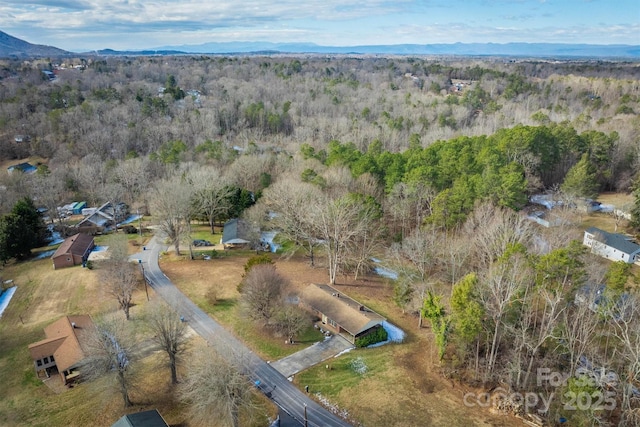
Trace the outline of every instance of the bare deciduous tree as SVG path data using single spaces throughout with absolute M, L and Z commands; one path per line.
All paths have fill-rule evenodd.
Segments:
M 275 314 L 281 303 L 286 290 L 289 286 L 288 280 L 277 271 L 274 265 L 270 264 L 259 264 L 252 267 L 246 274 L 238 288 L 241 295 L 241 300 L 244 305 L 249 317 L 254 320 L 263 320 L 267 326 Z
M 297 306 L 289 304 L 285 304 L 277 313 L 275 317 L 276 327 L 287 339 L 292 344 L 294 337 L 304 331 L 310 324 L 310 317 L 307 312 Z
M 167 238 L 174 247 L 176 254 L 180 254 L 180 241 L 188 237 L 189 229 L 189 222 L 192 209 L 191 205 L 192 187 L 183 182 L 182 177 L 174 177 L 159 182 L 151 193 L 150 198 L 150 202 L 152 214 L 155 218 L 159 229 Z
M 107 241 L 111 255 L 109 259 L 102 262 L 99 267 L 99 276 L 101 281 L 104 285 L 107 292 L 117 300 L 119 308 L 123 311 L 127 320 L 130 320 L 130 309 L 134 291 L 139 287 L 139 278 L 136 266 L 128 261 L 127 247 L 128 243 L 127 239 L 125 235 L 116 234 L 109 237 Z
M 172 384 L 177 384 L 177 363 L 180 356 L 186 349 L 186 344 L 188 340 L 187 329 L 187 325 L 180 318 L 175 311 L 165 305 L 157 305 L 152 307 L 147 319 L 148 325 L 153 335 L 152 339 L 159 349 L 167 353 L 169 360 L 169 364 Z
M 241 416 L 243 412 L 250 418 L 255 408 L 251 400 L 251 387 L 247 378 L 240 373 L 237 367 L 230 364 L 209 348 L 199 348 L 192 357 L 184 379 L 180 385 L 179 394 L 189 405 L 189 411 L 193 420 L 206 426 L 214 419 L 223 421 L 227 425 L 236 427 L 240 425 Z
M 315 213 L 314 221 L 317 234 L 320 238 L 326 254 L 329 273 L 329 283 L 335 284 L 338 273 L 343 269 L 347 262 L 351 251 L 358 251 L 358 240 L 365 237 L 375 222 L 376 214 L 370 206 L 354 197 L 345 196 L 334 200 L 325 198 L 318 200 L 312 209 Z
M 111 384 L 117 388 L 122 397 L 125 406 L 129 408 L 132 404 L 129 393 L 134 383 L 135 377 L 135 362 L 138 355 L 134 336 L 128 324 L 118 319 L 103 320 L 96 322 L 96 328 L 87 338 L 87 356 L 82 362 L 82 373 L 90 380 L 94 380 L 104 376 L 108 376 Z
M 294 178 L 286 177 L 279 180 L 264 191 L 263 199 L 259 202 L 276 215 L 270 221 L 271 225 L 279 231 L 285 239 L 293 243 L 294 249 L 301 248 L 306 252 L 312 266 L 314 265 L 316 247 L 320 245 L 315 227 L 312 207 L 315 202 L 322 197 L 320 189 L 314 185 L 300 182 Z
M 473 257 L 481 269 L 486 268 L 503 255 L 508 248 L 518 244 L 527 246 L 532 234 L 532 223 L 523 216 L 511 210 L 494 206 L 489 203 L 484 203 L 476 207 L 464 226 L 464 231 L 468 236 L 472 236 L 471 244 L 474 249 Z
M 193 207 L 196 214 L 204 216 L 207 220 L 211 229 L 211 235 L 215 232 L 214 227 L 215 221 L 222 213 L 227 212 L 230 207 L 230 196 L 233 190 L 228 184 L 228 180 L 222 176 L 218 170 L 210 166 L 191 169 L 188 173 L 187 179 L 193 187 Z

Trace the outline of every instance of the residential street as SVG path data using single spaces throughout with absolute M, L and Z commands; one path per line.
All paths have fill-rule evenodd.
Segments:
M 158 258 L 161 251 L 167 249 L 154 237 L 142 252 L 131 257 L 141 260 L 148 283 L 179 315 L 184 317 L 191 327 L 224 357 L 231 362 L 240 365 L 244 372 L 254 384 L 259 380 L 260 388 L 271 400 L 297 420 L 304 426 L 305 405 L 307 416 L 307 425 L 311 427 L 340 426 L 350 426 L 350 424 L 330 412 L 318 404 L 294 386 L 279 372 L 252 352 L 242 343 L 217 323 L 181 292 L 174 285 L 161 271 L 158 264 Z

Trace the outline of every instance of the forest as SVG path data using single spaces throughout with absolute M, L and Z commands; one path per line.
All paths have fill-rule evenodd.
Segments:
M 541 413 L 550 420 L 562 417 L 579 426 L 607 422 L 631 426 L 640 424 L 640 312 L 637 265 L 599 260 L 582 245 L 581 205 L 605 192 L 633 194 L 633 204 L 617 207 L 629 215 L 616 219 L 616 230 L 636 235 L 640 229 L 640 66 L 633 62 L 532 60 L 495 58 L 291 55 L 251 56 L 182 56 L 161 57 L 94 57 L 0 62 L 0 163 L 8 166 L 29 160 L 37 169 L 34 174 L 0 172 L 0 260 L 26 256 L 9 248 L 16 206 L 29 204 L 47 211 L 48 221 L 62 227 L 68 222 L 56 208 L 75 200 L 86 200 L 90 207 L 111 201 L 148 213 L 178 253 L 180 243 L 191 242 L 191 223 L 204 220 L 213 230 L 229 218 L 241 217 L 261 230 L 276 230 L 283 258 L 300 253 L 327 268 L 327 282 L 333 284 L 346 275 L 360 278 L 372 273 L 378 259 L 399 274 L 391 286 L 398 311 L 413 313 L 417 326 L 431 328 L 443 372 L 461 382 L 490 389 L 499 385 L 515 391 L 555 392 L 540 377 L 541 368 L 571 375 L 561 386 L 563 395 L 604 399 L 571 411 L 559 404 Z M 527 219 L 531 196 L 544 193 L 557 202 L 561 225 L 547 229 Z M 593 300 L 597 291 L 599 304 L 579 303 Z M 42 71 L 54 72 L 53 80 Z

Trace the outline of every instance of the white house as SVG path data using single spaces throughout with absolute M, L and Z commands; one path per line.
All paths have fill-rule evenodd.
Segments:
M 610 233 L 595 227 L 591 227 L 585 230 L 583 244 L 591 248 L 591 252 L 598 255 L 613 261 L 623 261 L 629 263 L 634 263 L 637 259 L 640 260 L 640 246 L 629 236 L 617 233 Z

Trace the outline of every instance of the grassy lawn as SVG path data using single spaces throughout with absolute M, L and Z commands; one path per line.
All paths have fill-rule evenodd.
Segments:
M 266 360 L 276 360 L 296 352 L 314 343 L 323 339 L 323 335 L 310 324 L 303 334 L 296 339 L 294 345 L 286 344 L 283 336 L 274 336 L 273 331 L 255 322 L 248 320 L 241 312 L 237 287 L 238 283 L 242 280 L 243 267 L 249 257 L 255 255 L 255 251 L 235 250 L 225 251 L 221 258 L 203 262 L 199 261 L 177 260 L 174 255 L 164 256 L 161 267 L 176 285 L 203 310 L 219 322 L 227 327 L 254 351 Z M 213 288 L 216 298 L 215 304 L 210 296 Z
M 154 353 L 138 362 L 136 383 L 130 394 L 135 406 L 124 409 L 120 394 L 110 386 L 107 379 L 89 383 L 81 383 L 59 394 L 36 377 L 28 349 L 29 344 L 44 339 L 44 327 L 64 315 L 88 313 L 95 317 L 105 313 L 116 312 L 115 301 L 104 293 L 97 279 L 96 271 L 76 267 L 58 270 L 53 270 L 50 259 L 6 265 L 0 272 L 2 280 L 13 279 L 17 289 L 8 307 L 0 320 L 0 378 L 2 382 L 0 389 L 0 426 L 61 426 L 70 427 L 110 425 L 124 414 L 157 408 L 170 425 L 191 425 L 186 417 L 186 407 L 175 399 L 175 389 L 171 384 L 164 353 Z M 266 425 L 266 413 L 274 417 L 274 409 L 262 395 L 255 394 L 255 400 L 261 415 L 253 420 L 244 420 L 242 425 L 261 426 Z M 141 322 L 141 315 L 146 303 L 145 291 L 141 290 L 134 295 L 131 325 Z M 141 324 L 134 327 L 144 340 L 147 329 Z M 209 425 L 218 426 L 214 419 Z

